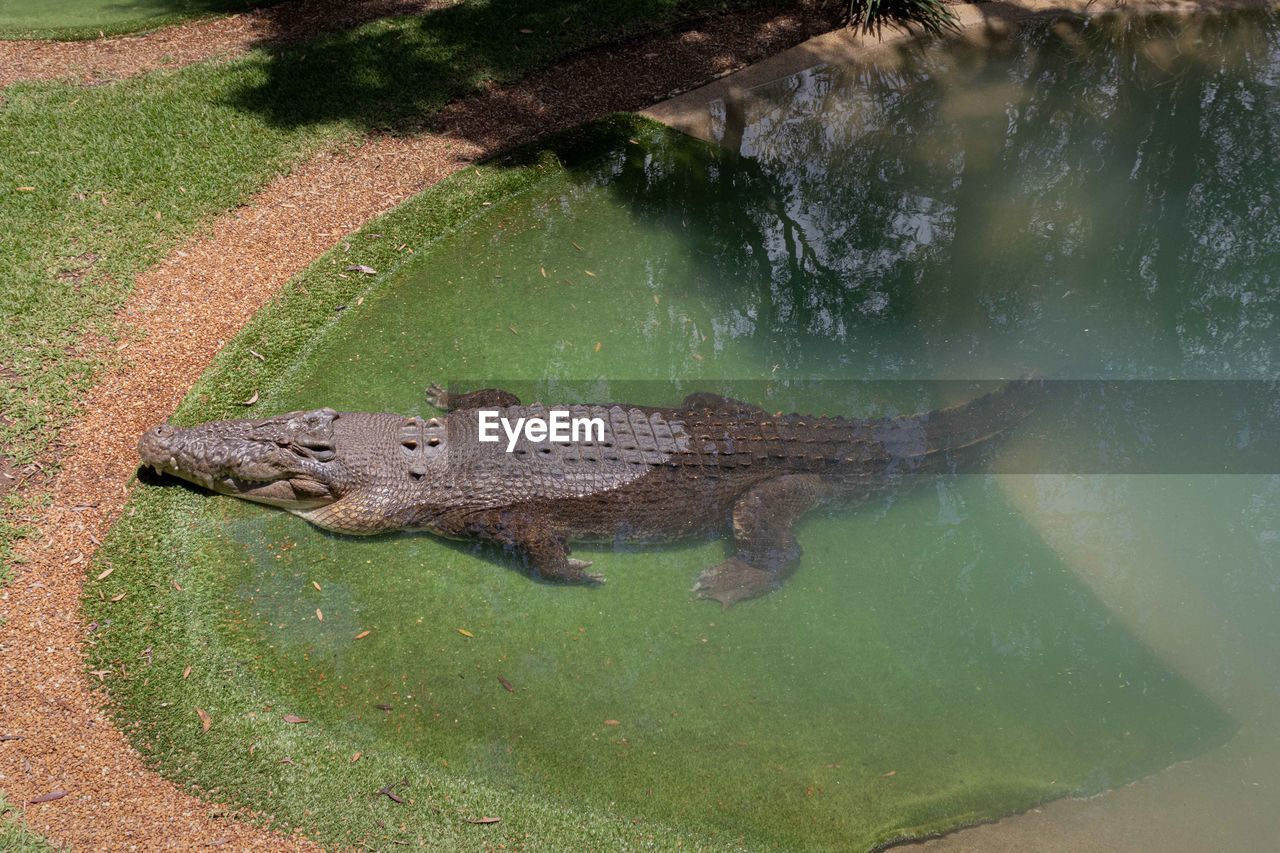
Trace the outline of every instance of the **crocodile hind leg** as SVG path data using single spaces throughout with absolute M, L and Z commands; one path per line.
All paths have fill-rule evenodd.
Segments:
M 520 399 L 510 392 L 499 389 L 481 389 L 460 394 L 451 393 L 435 382 L 424 391 L 427 401 L 434 406 L 445 411 L 464 410 L 482 408 L 500 408 L 520 405 Z
M 717 600 L 726 609 L 741 600 L 761 596 L 777 588 L 794 567 L 802 552 L 793 532 L 793 525 L 802 515 L 828 496 L 830 489 L 819 476 L 811 474 L 789 474 L 765 481 L 755 486 L 738 499 L 733 508 L 733 531 L 736 549 L 734 556 L 704 570 L 693 587 L 699 598 Z

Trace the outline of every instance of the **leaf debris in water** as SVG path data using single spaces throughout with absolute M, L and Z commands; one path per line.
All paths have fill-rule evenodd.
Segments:
M 497 675 L 497 680 L 506 691 L 514 694 L 516 691 L 514 687 L 508 679 L 501 675 Z
M 474 638 L 475 635 L 467 629 L 460 627 L 456 629 L 458 633 L 465 637 L 470 638 Z
M 202 732 L 208 732 L 211 726 L 211 716 L 203 709 L 197 706 L 195 710 L 200 720 Z

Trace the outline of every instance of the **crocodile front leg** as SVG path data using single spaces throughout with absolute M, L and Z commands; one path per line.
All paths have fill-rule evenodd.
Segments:
M 699 598 L 717 600 L 726 609 L 741 600 L 761 596 L 777 588 L 794 567 L 802 552 L 793 532 L 793 525 L 802 515 L 828 496 L 830 490 L 819 476 L 810 474 L 790 474 L 768 480 L 755 486 L 738 499 L 733 509 L 733 530 L 736 549 L 735 555 L 702 571 L 693 588 Z
M 499 389 L 481 389 L 460 394 L 452 394 L 435 382 L 426 389 L 425 396 L 430 404 L 445 411 L 464 410 L 482 408 L 501 408 L 520 405 L 520 399 L 510 392 Z
M 585 571 L 592 563 L 569 557 L 569 549 L 564 537 L 543 519 L 534 514 L 514 510 L 494 509 L 471 513 L 441 533 L 489 542 L 501 546 L 505 552 L 515 556 L 537 577 L 554 582 L 580 584 L 605 582 L 602 575 Z

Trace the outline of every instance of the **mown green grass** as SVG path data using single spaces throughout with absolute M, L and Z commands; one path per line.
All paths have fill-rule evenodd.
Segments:
M 231 63 L 209 63 L 92 88 L 63 84 L 18 84 L 5 90 L 0 115 L 0 221 L 6 225 L 0 244 L 0 293 L 7 319 L 0 331 L 0 448 L 20 466 L 41 457 L 115 349 L 113 315 L 131 290 L 135 276 L 220 213 L 245 200 L 265 182 L 311 152 L 348 141 L 371 129 L 406 130 L 426 124 L 439 108 L 491 81 L 508 82 L 586 45 L 666 24 L 683 15 L 754 5 L 713 0 L 631 0 L 606 6 L 578 0 L 556 0 L 531 7 L 509 0 L 474 0 L 420 17 L 381 21 L 304 44 L 261 51 Z M 0 558 L 5 556 L 18 532 L 12 520 L 27 510 L 10 498 L 0 530 Z
M 52 849 L 42 838 L 26 828 L 18 817 L 14 816 L 14 810 L 7 803 L 1 791 L 0 793 L 0 851 L 7 853 L 41 853 Z
M 87 39 L 152 29 L 199 17 L 237 13 L 272 3 L 279 0 L 0 0 L 0 39 Z

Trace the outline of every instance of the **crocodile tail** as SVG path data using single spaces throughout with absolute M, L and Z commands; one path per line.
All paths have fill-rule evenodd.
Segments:
M 954 467 L 980 455 L 985 448 L 1008 433 L 1034 411 L 1046 393 L 1045 380 L 1032 377 L 1010 381 L 1000 389 L 966 402 L 915 416 L 922 427 L 925 435 L 926 457 L 946 456 Z

